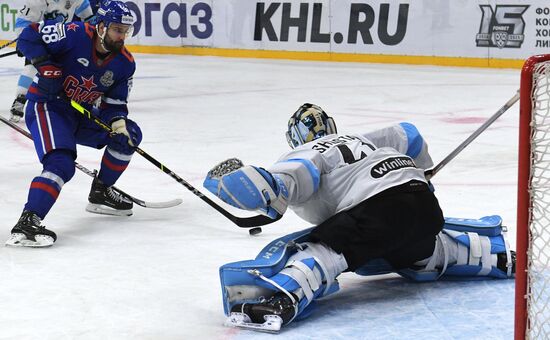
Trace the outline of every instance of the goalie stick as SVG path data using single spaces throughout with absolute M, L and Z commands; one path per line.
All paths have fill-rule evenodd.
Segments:
M 254 234 L 254 229 L 256 234 L 259 228 L 253 228 L 272 223 L 280 219 L 283 215 L 278 215 L 276 219 L 272 219 L 264 215 L 258 215 L 250 217 L 238 217 L 233 215 L 222 207 L 210 199 L 201 192 L 160 162 L 151 156 L 139 147 L 135 147 L 135 151 L 157 167 L 162 171 L 181 184 L 217 211 L 241 228 L 250 228 L 251 234 Z M 112 128 L 74 100 L 70 100 L 70 103 L 73 108 L 87 118 L 108 132 L 112 132 Z
M 174 199 L 169 201 L 161 202 L 152 202 L 144 201 L 134 197 L 119 189 L 113 186 L 112 188 L 124 196 L 128 199 L 141 206 L 147 208 L 160 209 L 173 207 L 178 205 L 184 202 L 180 199 Z M 19 126 L 0 115 L 0 120 L 4 123 L 28 138 L 32 140 L 30 133 Z M 75 161 L 75 167 L 91 177 L 95 177 L 97 173 L 96 169 L 92 171 Z
M 425 171 L 425 176 L 428 181 L 463 150 L 476 138 L 484 131 L 495 121 L 511 107 L 519 100 L 520 95 L 519 91 L 510 99 L 492 116 L 473 133 L 463 142 L 457 147 L 437 165 L 431 169 Z

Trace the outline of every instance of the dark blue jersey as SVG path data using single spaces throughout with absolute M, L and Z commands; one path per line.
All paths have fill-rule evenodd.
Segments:
M 53 21 L 34 23 L 25 28 L 19 37 L 17 47 L 29 61 L 38 58 L 47 57 L 50 62 L 58 64 L 62 68 L 64 80 L 64 92 L 66 96 L 78 102 L 89 110 L 101 97 L 101 104 L 102 116 L 110 120 L 118 116 L 126 117 L 128 113 L 127 106 L 127 100 L 132 84 L 132 78 L 135 71 L 135 62 L 129 51 L 124 47 L 120 53 L 110 55 L 103 60 L 99 58 L 95 47 L 97 36 L 94 27 L 86 23 L 74 22 L 64 24 Z M 36 82 L 30 86 L 27 98 L 33 101 L 44 101 L 44 97 L 37 88 Z

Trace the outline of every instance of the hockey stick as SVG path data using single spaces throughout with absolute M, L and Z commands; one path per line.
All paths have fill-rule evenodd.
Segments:
M 222 207 L 207 197 L 201 192 L 164 165 L 140 148 L 135 146 L 135 151 L 179 183 L 185 187 L 213 208 L 238 226 L 244 228 L 251 228 L 272 223 L 280 219 L 283 216 L 279 215 L 275 220 L 263 215 L 241 218 L 233 215 Z M 70 103 L 73 108 L 102 128 L 108 132 L 112 132 L 112 128 L 92 113 L 73 100 L 70 100 Z
M 2 54 L 0 54 L 0 58 L 6 57 L 12 55 L 17 54 L 17 51 L 11 51 L 13 52 L 9 52 Z
M 168 208 L 176 206 L 184 202 L 180 199 L 174 199 L 169 201 L 161 202 L 149 202 L 138 199 L 117 188 L 113 186 L 113 189 L 117 191 L 128 199 L 141 206 L 147 208 L 152 208 L 157 209 Z M 23 135 L 32 140 L 32 137 L 30 133 L 19 126 L 0 115 L 0 120 L 7 125 L 11 127 Z M 96 177 L 97 171 L 95 170 L 90 170 L 82 165 L 75 161 L 75 167 L 86 174 L 92 177 Z
M 2 45 L 0 45 L 0 49 L 2 49 L 9 46 L 10 45 L 14 43 L 19 39 L 17 38 L 15 39 L 10 41 Z
M 426 179 L 429 180 L 454 158 L 495 121 L 511 107 L 518 101 L 520 96 L 519 91 L 510 99 L 492 116 L 473 133 L 463 142 L 438 164 L 433 168 L 425 172 Z

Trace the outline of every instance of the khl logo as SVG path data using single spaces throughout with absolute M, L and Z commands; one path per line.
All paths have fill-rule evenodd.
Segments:
M 520 48 L 524 40 L 524 36 L 525 22 L 522 15 L 528 9 L 529 5 L 496 5 L 495 10 L 489 5 L 480 5 L 482 16 L 479 33 L 476 36 L 476 45 L 479 47 L 497 47 L 501 49 L 507 47 L 516 48 Z

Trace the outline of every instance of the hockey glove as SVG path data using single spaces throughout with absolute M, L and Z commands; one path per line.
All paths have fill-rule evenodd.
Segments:
M 123 154 L 130 155 L 135 151 L 135 147 L 141 142 L 142 136 L 141 130 L 137 124 L 131 120 L 119 117 L 111 123 L 112 131 L 110 137 L 110 142 L 108 145 L 110 148 Z
M 246 210 L 258 210 L 269 217 L 274 219 L 281 215 L 286 211 L 288 194 L 287 188 L 281 179 L 262 168 L 251 166 L 244 166 L 237 169 L 226 174 L 220 174 L 215 170 L 219 165 L 209 172 L 203 184 L 203 186 L 227 203 L 238 208 Z
M 45 101 L 51 101 L 57 99 L 63 89 L 63 73 L 60 64 L 55 63 L 47 61 L 40 64 L 34 66 L 38 69 L 36 84 L 36 86 L 41 95 L 43 95 Z

